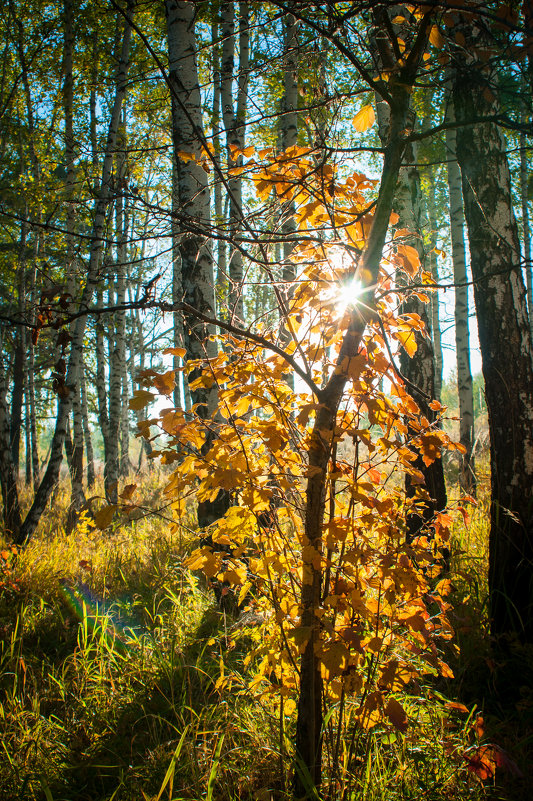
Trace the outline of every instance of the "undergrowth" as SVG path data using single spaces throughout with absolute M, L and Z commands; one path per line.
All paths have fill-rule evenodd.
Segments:
M 57 494 L 56 504 L 27 548 L 18 554 L 4 544 L 0 566 L 0 799 L 26 801 L 177 801 L 181 799 L 252 799 L 256 801 L 290 798 L 295 706 L 278 707 L 270 695 L 259 697 L 249 688 L 255 665 L 245 667 L 246 657 L 261 633 L 252 603 L 237 619 L 215 609 L 211 591 L 181 566 L 191 549 L 194 533 L 189 519 L 178 532 L 170 529 L 161 509 L 158 515 L 136 514 L 99 532 L 85 516 L 69 536 L 62 530 L 57 509 L 65 506 L 65 495 Z M 327 719 L 324 799 L 375 801 L 504 798 L 528 798 L 525 763 L 531 730 L 528 726 L 530 691 L 527 686 L 509 716 L 508 707 L 487 701 L 499 666 L 491 665 L 486 618 L 487 507 L 482 500 L 469 519 L 456 522 L 452 573 L 455 626 L 461 653 L 454 660 L 455 678 L 411 685 L 400 700 L 411 721 L 405 734 L 383 725 L 364 732 L 350 724 L 339 743 L 333 714 Z M 522 730 L 521 749 L 511 742 L 519 719 Z

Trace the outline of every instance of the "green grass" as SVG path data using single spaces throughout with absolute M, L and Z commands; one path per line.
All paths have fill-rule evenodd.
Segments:
M 0 595 L 0 801 L 172 801 L 196 799 L 265 801 L 290 798 L 295 713 L 285 716 L 282 730 L 275 696 L 258 696 L 248 688 L 254 665 L 243 667 L 257 629 L 214 610 L 212 594 L 182 567 L 182 558 L 191 546 L 191 524 L 172 531 L 163 517 L 141 516 L 100 532 L 82 520 L 76 532 L 68 536 L 61 530 L 59 509 L 54 508 L 29 546 L 15 559 L 6 555 Z M 504 768 L 496 770 L 496 779 L 479 780 L 467 767 L 482 743 L 497 742 L 525 773 L 533 727 L 529 728 L 530 690 L 525 687 L 522 706 L 511 710 L 488 700 L 490 671 L 486 619 L 486 503 L 479 504 L 468 527 L 457 523 L 454 545 L 454 619 L 462 654 L 454 660 L 455 679 L 413 684 L 401 698 L 411 723 L 405 735 L 382 725 L 364 733 L 349 721 L 357 703 L 347 710 L 347 723 L 339 739 L 335 728 L 336 710 L 328 717 L 325 738 L 324 779 L 321 798 L 348 801 L 388 801 L 501 798 L 527 798 L 524 780 Z M 518 750 L 511 741 L 518 729 L 522 738 Z M 467 705 L 467 711 L 449 704 L 455 700 Z

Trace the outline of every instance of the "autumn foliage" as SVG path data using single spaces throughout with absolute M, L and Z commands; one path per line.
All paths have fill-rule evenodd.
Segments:
M 271 194 L 294 200 L 300 239 L 291 256 L 298 274 L 283 325 L 290 334 L 289 344 L 282 344 L 279 332 L 258 324 L 255 330 L 220 334 L 218 355 L 200 364 L 188 362 L 188 373 L 201 371 L 191 387 L 217 388 L 218 408 L 213 420 L 169 406 L 139 425 L 141 435 L 154 439 L 155 455 L 174 467 L 166 491 L 178 521 L 190 496 L 201 502 L 214 501 L 222 490 L 231 498 L 226 513 L 211 526 L 185 564 L 223 586 L 241 607 L 253 609 L 262 622 L 247 660 L 252 668 L 250 685 L 288 715 L 294 710 L 299 689 L 298 661 L 310 637 L 310 628 L 301 624 L 300 597 L 308 563 L 321 574 L 321 605 L 315 611 L 321 631 L 314 650 L 322 666 L 323 691 L 328 707 L 336 705 L 337 724 L 370 728 L 383 721 L 404 732 L 409 725 L 408 714 L 396 696 L 423 673 L 452 675 L 441 654 L 442 643 L 453 636 L 447 616 L 450 582 L 443 576 L 439 550 L 447 541 L 452 517 L 440 512 L 411 543 L 406 538 L 406 516 L 422 511 L 428 500 L 423 474 L 414 464 L 421 455 L 426 466 L 441 456 L 442 448 L 456 448 L 437 423 L 429 424 L 408 392 L 392 359 L 398 344 L 412 354 L 416 349 L 416 334 L 426 335 L 417 315 L 398 315 L 392 277 L 396 270 L 415 276 L 431 291 L 431 278 L 421 270 L 417 252 L 401 241 L 406 232 L 398 230 L 383 261 L 374 307 L 368 310 L 368 327 L 358 354 L 339 367 L 336 358 L 349 321 L 350 304 L 365 304 L 365 295 L 347 297 L 345 288 L 358 279 L 357 263 L 373 213 L 363 194 L 373 183 L 361 173 L 339 180 L 330 164 L 317 168 L 307 150 L 293 148 L 268 164 L 252 165 L 256 193 L 264 200 Z M 321 388 L 333 371 L 343 369 L 349 377 L 329 447 L 326 511 L 319 548 L 305 540 L 306 481 L 313 469 L 307 459 L 313 422 L 321 401 Z M 173 371 L 158 376 L 149 371 L 144 374 L 145 385 L 170 398 L 175 378 Z M 320 227 L 326 223 L 336 229 L 336 238 L 320 242 Z M 406 497 L 403 476 L 407 472 L 416 488 L 414 497 Z M 137 409 L 152 393 L 141 389 L 132 402 Z M 295 390 L 287 377 L 296 372 Z

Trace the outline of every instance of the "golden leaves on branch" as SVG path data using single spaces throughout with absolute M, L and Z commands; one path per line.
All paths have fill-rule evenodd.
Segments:
M 420 455 L 427 465 L 453 444 L 430 424 L 393 370 L 384 337 L 392 338 L 413 355 L 423 324 L 418 314 L 398 315 L 391 301 L 381 299 L 358 352 L 339 361 L 339 349 L 352 314 L 339 310 L 338 290 L 344 280 L 353 275 L 372 220 L 366 193 L 375 184 L 359 172 L 340 179 L 331 164 L 317 166 L 310 148 L 291 148 L 274 158 L 271 151 L 256 154 L 271 161 L 251 168 L 258 199 L 277 205 L 294 200 L 296 228 L 302 235 L 291 253 L 297 275 L 288 319 L 292 340 L 280 351 L 278 330 L 253 329 L 262 338 L 221 336 L 218 356 L 186 365 L 196 375 L 193 385 L 218 387 L 218 410 L 212 420 L 202 420 L 195 410 L 163 409 L 154 420 L 140 422 L 143 433 L 158 428 L 161 458 L 174 466 L 166 492 L 180 526 L 185 501 L 214 501 L 222 490 L 230 495 L 230 508 L 202 534 L 202 540 L 186 561 L 187 568 L 232 587 L 239 600 L 261 615 L 262 624 L 252 636 L 254 644 L 247 659 L 251 672 L 250 689 L 283 700 L 289 710 L 300 679 L 294 665 L 311 640 L 321 664 L 325 696 L 330 701 L 351 693 L 361 726 L 368 730 L 379 723 L 401 733 L 407 730 L 409 707 L 400 697 L 411 680 L 425 671 L 450 675 L 450 669 L 440 657 L 436 643 L 451 636 L 446 616 L 446 586 L 430 588 L 430 577 L 435 567 L 435 546 L 448 536 L 451 524 L 445 512 L 434 518 L 414 543 L 405 542 L 405 510 L 422 513 L 427 497 L 423 474 L 415 465 Z M 422 271 L 418 250 L 402 241 L 412 233 L 405 229 L 397 231 L 379 285 L 392 287 L 391 264 L 431 287 L 432 277 Z M 317 541 L 310 543 L 305 536 L 306 482 L 325 478 L 328 514 Z M 129 406 L 140 410 L 158 395 L 170 397 L 177 376 L 172 371 L 144 374 L 145 388 L 136 392 Z M 315 428 L 325 403 L 321 388 L 335 372 L 349 378 L 334 424 Z M 318 574 L 323 584 L 313 625 L 302 625 L 301 591 Z M 325 468 L 309 462 L 310 443 L 336 453 Z M 403 488 L 388 479 L 395 469 L 409 473 L 416 493 L 407 499 Z M 287 375 L 304 362 L 312 383 L 291 386 Z M 375 121 L 372 105 L 358 112 L 360 131 L 367 130 Z M 251 150 L 233 151 L 234 160 L 256 156 Z M 429 593 L 437 611 L 430 616 L 426 608 Z M 168 349 L 166 353 L 184 359 L 184 349 Z M 391 383 L 390 393 L 379 388 L 385 375 Z

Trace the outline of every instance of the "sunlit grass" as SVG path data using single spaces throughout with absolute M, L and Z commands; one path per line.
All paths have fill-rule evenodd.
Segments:
M 285 716 L 281 732 L 278 698 L 268 695 L 260 698 L 248 689 L 255 665 L 243 668 L 255 630 L 215 610 L 211 593 L 181 566 L 195 539 L 190 518 L 179 531 L 170 527 L 161 510 L 156 479 L 150 489 L 143 488 L 139 506 L 159 508 L 160 515 L 125 516 L 101 533 L 84 517 L 73 534 L 65 534 L 56 508 L 44 520 L 40 532 L 12 564 L 13 586 L 0 590 L 0 798 L 57 801 L 153 801 L 185 799 L 250 799 L 256 801 L 291 798 L 295 712 Z M 346 801 L 387 801 L 413 799 L 482 799 L 491 787 L 467 771 L 467 758 L 481 741 L 476 724 L 478 707 L 471 701 L 467 711 L 450 706 L 447 698 L 469 686 L 468 672 L 479 655 L 479 641 L 485 631 L 487 506 L 482 497 L 467 526 L 459 515 L 454 534 L 452 579 L 459 599 L 455 621 L 462 653 L 456 663 L 457 682 L 430 679 L 422 686 L 411 686 L 399 699 L 409 715 L 410 727 L 404 735 L 383 724 L 366 733 L 348 722 L 337 747 L 336 712 L 327 721 L 322 798 Z M 57 504 L 66 511 L 66 494 L 57 494 Z

